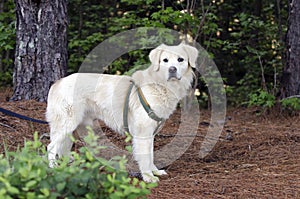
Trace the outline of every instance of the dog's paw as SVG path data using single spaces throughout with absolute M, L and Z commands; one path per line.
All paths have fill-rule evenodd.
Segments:
M 166 171 L 164 170 L 155 170 L 154 169 L 153 174 L 157 176 L 168 175 Z
M 49 167 L 50 168 L 54 168 L 58 166 L 57 162 L 54 160 L 49 160 L 49 165 L 48 163 Z
M 150 183 L 154 183 L 159 181 L 159 178 L 153 175 L 151 171 L 151 173 L 146 172 L 148 173 L 142 173 L 142 177 L 145 182 Z

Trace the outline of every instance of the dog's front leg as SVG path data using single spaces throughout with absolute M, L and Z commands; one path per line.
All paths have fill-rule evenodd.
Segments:
M 159 178 L 153 175 L 152 171 L 153 161 L 153 146 L 154 136 L 151 136 L 147 137 L 133 137 L 133 154 L 135 158 L 135 159 L 138 163 L 143 179 L 146 182 L 155 182 L 159 181 Z
M 156 167 L 154 163 L 154 136 L 153 138 L 152 147 L 151 151 L 152 151 L 151 161 L 152 163 L 151 167 L 152 173 L 156 176 L 168 175 L 166 174 L 168 173 L 164 170 L 161 170 Z

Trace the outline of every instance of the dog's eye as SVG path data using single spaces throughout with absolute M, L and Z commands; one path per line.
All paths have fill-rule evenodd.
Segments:
M 179 57 L 178 60 L 178 62 L 183 62 L 185 60 L 183 58 Z
M 168 61 L 168 59 L 166 58 L 162 60 L 164 61 L 163 62 L 167 63 Z

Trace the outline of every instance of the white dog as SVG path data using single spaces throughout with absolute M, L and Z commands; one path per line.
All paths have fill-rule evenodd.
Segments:
M 138 164 L 140 170 L 144 181 L 149 182 L 155 182 L 159 180 L 157 176 L 166 174 L 165 170 L 160 170 L 153 164 L 153 150 L 154 132 L 157 127 L 157 123 L 145 110 L 139 98 L 136 88 L 140 87 L 146 100 L 151 105 L 151 110 L 157 118 L 167 119 L 172 113 L 181 99 L 186 96 L 190 88 L 193 77 L 193 73 L 192 68 L 196 68 L 196 61 L 198 54 L 198 50 L 191 46 L 183 44 L 176 46 L 169 46 L 162 44 L 151 51 L 149 56 L 151 63 L 150 67 L 145 70 L 135 72 L 131 77 L 127 76 L 107 75 L 101 74 L 81 73 L 73 74 L 58 81 L 52 86 L 49 92 L 46 116 L 50 126 L 50 134 L 51 142 L 48 146 L 48 157 L 50 166 L 54 166 L 57 154 L 59 157 L 70 154 L 72 143 L 70 136 L 74 130 L 93 124 L 93 120 L 98 119 L 102 120 L 110 127 L 114 130 L 120 133 L 124 132 L 123 112 L 127 94 L 130 86 L 134 80 L 136 86 L 130 94 L 129 92 L 127 121 L 129 131 L 133 138 L 133 155 Z

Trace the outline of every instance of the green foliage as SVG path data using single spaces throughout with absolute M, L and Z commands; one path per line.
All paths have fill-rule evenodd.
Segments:
M 182 32 L 188 27 L 196 27 L 199 22 L 199 18 L 184 12 L 177 8 L 184 6 L 179 2 L 168 4 L 167 2 L 163 9 L 160 1 L 150 0 L 145 1 L 125 0 L 118 2 L 104 2 L 100 4 L 96 1 L 83 2 L 79 0 L 72 0 L 69 4 L 69 15 L 72 16 L 69 28 L 69 50 L 70 54 L 69 59 L 69 72 L 74 72 L 79 68 L 81 63 L 89 52 L 98 44 L 111 36 L 124 31 L 140 27 L 154 27 L 175 29 Z M 139 67 L 140 64 L 144 64 L 149 62 L 148 57 L 149 50 L 136 50 L 135 52 L 131 52 L 114 61 L 105 72 L 112 74 L 121 74 L 133 68 Z M 140 46 L 149 46 L 150 43 L 154 44 L 161 43 L 171 43 L 174 38 L 168 37 L 166 30 L 159 35 L 165 39 L 159 42 L 158 37 L 154 37 L 144 32 L 138 33 L 137 37 L 144 35 L 144 37 L 137 41 L 134 41 Z M 82 11 L 78 17 L 78 9 Z M 93 40 L 90 38 L 94 38 L 98 38 Z M 190 32 L 191 28 L 187 31 Z
M 6 199 L 13 198 L 85 198 L 89 199 L 94 198 L 138 198 L 150 193 L 149 189 L 155 187 L 157 184 L 147 184 L 135 178 L 131 179 L 125 170 L 126 159 L 123 157 L 115 157 L 109 161 L 96 156 L 103 147 L 98 146 L 94 135 L 90 133 L 85 140 L 88 147 L 82 147 L 79 153 L 73 153 L 74 162 L 70 163 L 68 157 L 60 161 L 58 166 L 52 169 L 48 167 L 48 163 L 45 154 L 45 148 L 39 140 L 36 132 L 34 136 L 34 141 L 26 141 L 24 147 L 17 152 L 7 152 L 6 156 L 0 155 L 0 198 Z
M 230 58 L 228 59 L 224 59 L 228 68 L 224 70 L 225 75 L 227 72 L 230 76 L 229 81 L 229 85 L 234 85 L 235 91 L 231 97 L 231 103 L 239 103 L 245 100 L 249 92 L 254 92 L 261 87 L 262 84 L 274 93 L 278 91 L 279 82 L 278 81 L 283 65 L 282 55 L 284 54 L 285 47 L 282 40 L 284 33 L 278 31 L 280 25 L 285 32 L 286 28 L 286 22 L 279 21 L 274 14 L 274 10 L 277 9 L 274 2 L 266 1 L 261 3 L 262 7 L 259 16 L 257 12 L 250 9 L 243 12 L 235 12 L 229 22 L 227 31 L 228 35 L 226 40 L 224 42 L 223 49 L 229 55 L 224 55 Z M 286 12 L 282 9 L 280 17 L 287 17 Z M 252 4 L 254 3 L 250 1 L 245 1 L 240 4 Z M 265 82 L 263 82 L 263 78 L 265 78 Z M 224 60 L 218 61 L 216 62 L 221 62 Z M 232 6 L 230 9 L 234 9 Z
M 289 98 L 283 99 L 280 101 L 283 107 L 283 108 L 294 111 L 299 111 L 300 109 L 300 99 L 296 97 L 291 97 L 293 98 Z
M 249 106 L 256 106 L 266 108 L 272 108 L 275 104 L 275 96 L 263 90 L 259 89 L 257 92 L 250 94 L 249 97 L 250 99 L 248 103 Z
M 6 86 L 11 84 L 12 82 L 12 76 L 13 72 L 12 69 L 8 69 L 4 72 L 0 73 L 0 87 L 2 86 Z
M 15 11 L 15 7 L 13 1 L 14 0 L 9 0 L 4 3 L 2 3 L 3 5 L 3 12 L 0 11 L 0 78 L 1 86 L 9 84 L 13 83 L 12 82 L 13 60 L 14 49 L 15 47 Z
M 4 3 L 4 4 L 6 11 L 4 12 L 0 12 L 0 47 L 1 45 L 0 52 L 1 52 L 14 49 L 15 45 L 14 38 L 15 40 L 15 21 L 14 8 L 14 4 L 12 0 L 10 0 Z

